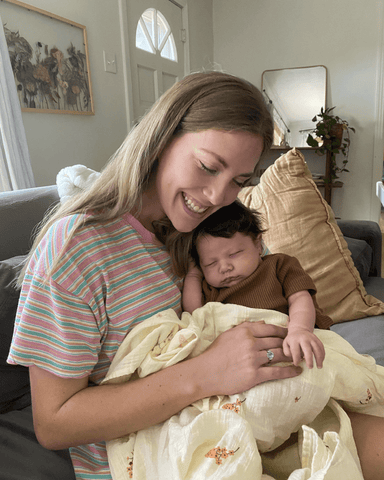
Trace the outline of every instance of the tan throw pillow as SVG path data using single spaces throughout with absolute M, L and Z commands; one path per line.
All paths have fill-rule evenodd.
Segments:
M 258 186 L 244 188 L 240 193 L 239 198 L 245 205 L 262 213 L 267 231 L 263 237 L 266 244 L 272 253 L 282 252 L 298 258 L 302 266 L 312 278 L 317 288 L 317 300 L 320 307 L 335 322 L 339 322 L 381 314 L 384 310 L 384 303 L 372 296 L 367 294 L 357 270 L 354 265 L 346 243 L 336 222 L 333 212 L 317 188 L 301 152 L 294 148 L 276 160 L 274 164 L 268 168 L 262 176 Z

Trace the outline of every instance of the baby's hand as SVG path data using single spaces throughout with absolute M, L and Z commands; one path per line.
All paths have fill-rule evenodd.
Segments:
M 283 351 L 286 356 L 291 356 L 293 360 L 294 365 L 298 366 L 302 359 L 304 358 L 309 369 L 313 368 L 313 355 L 315 358 L 317 367 L 322 368 L 325 355 L 325 350 L 321 341 L 311 332 L 305 329 L 296 328 L 292 329 L 288 328 L 288 334 L 284 340 L 283 345 Z

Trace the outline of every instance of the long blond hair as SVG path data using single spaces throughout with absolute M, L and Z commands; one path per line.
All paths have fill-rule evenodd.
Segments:
M 45 218 L 40 227 L 31 250 L 30 256 L 51 225 L 59 219 L 72 214 L 92 214 L 85 219 L 84 215 L 78 217 L 77 226 L 86 222 L 100 222 L 119 217 L 126 212 L 139 213 L 142 194 L 161 154 L 175 136 L 190 132 L 195 132 L 213 128 L 226 131 L 245 131 L 263 136 L 263 153 L 270 149 L 273 137 L 273 123 L 260 91 L 250 83 L 233 75 L 215 71 L 190 74 L 174 85 L 162 95 L 148 112 L 130 132 L 121 146 L 111 158 L 99 177 L 87 191 L 58 207 Z M 24 267 L 19 280 L 25 275 Z

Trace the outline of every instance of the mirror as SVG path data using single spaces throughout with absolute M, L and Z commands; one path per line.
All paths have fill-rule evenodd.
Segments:
M 326 108 L 326 94 L 327 70 L 325 66 L 309 66 L 309 67 L 269 70 L 264 71 L 262 75 L 262 88 L 263 94 L 273 116 L 275 126 L 273 146 L 286 147 L 307 147 L 306 138 L 314 126 L 312 119 L 316 114 L 320 113 L 321 107 Z

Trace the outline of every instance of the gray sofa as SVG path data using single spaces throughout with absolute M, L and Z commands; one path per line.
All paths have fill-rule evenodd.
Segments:
M 0 402 L 0 480 L 74 480 L 75 477 L 68 451 L 49 451 L 39 445 L 34 434 L 28 371 L 26 367 L 7 365 L 6 361 L 13 330 L 13 322 L 19 292 L 14 288 L 13 283 L 21 259 L 28 251 L 31 245 L 31 235 L 34 228 L 42 219 L 47 209 L 59 201 L 56 185 L 4 193 L 0 193 L 0 223 L 1 227 L 0 244 Z
M 37 443 L 33 430 L 28 371 L 25 367 L 7 365 L 5 361 L 11 339 L 18 296 L 18 291 L 14 288 L 13 283 L 21 259 L 28 251 L 31 245 L 31 236 L 36 224 L 41 221 L 46 210 L 59 201 L 56 185 L 0 194 L 0 223 L 1 227 L 0 246 L 0 417 L 0 480 L 17 480 L 74 479 L 74 474 L 67 451 L 47 451 Z M 375 222 L 359 221 L 342 221 L 339 225 L 346 239 L 353 258 L 363 280 L 368 293 L 384 301 L 384 280 L 381 276 L 381 246 L 382 240 L 380 228 Z M 380 365 L 384 365 L 384 315 L 336 324 L 331 328 L 348 340 L 358 352 L 372 355 Z

